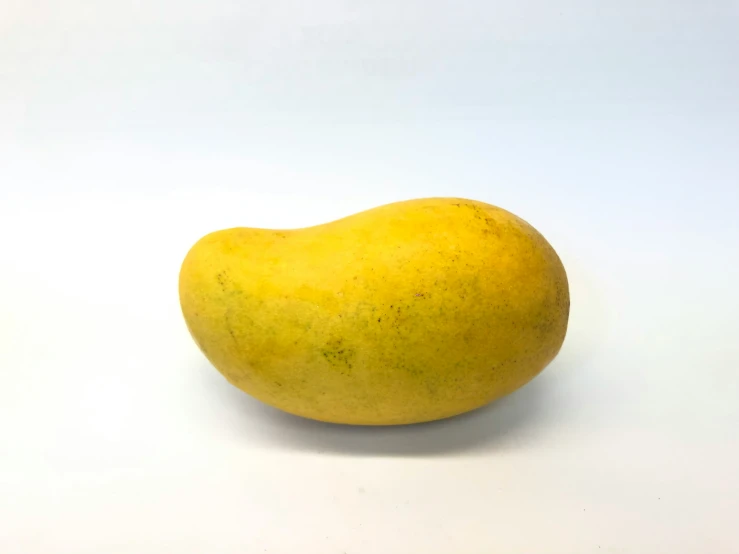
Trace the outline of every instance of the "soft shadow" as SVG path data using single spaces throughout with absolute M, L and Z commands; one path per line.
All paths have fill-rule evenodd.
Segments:
M 257 401 L 229 384 L 211 367 L 203 368 L 201 373 L 208 382 L 206 388 L 217 397 L 220 408 L 233 414 L 227 419 L 236 424 L 235 432 L 253 442 L 257 439 L 264 447 L 297 451 L 363 456 L 439 456 L 472 451 L 485 451 L 513 447 L 534 440 L 562 421 L 569 408 L 568 380 L 575 377 L 567 367 L 567 357 L 562 356 L 557 359 L 540 375 L 521 389 L 483 408 L 445 420 L 413 425 L 383 427 L 348 426 L 320 422 L 293 416 Z
M 384 427 L 348 426 L 324 423 L 293 416 L 261 403 L 232 386 L 211 367 L 204 367 L 198 372 L 203 378 L 202 387 L 208 390 L 225 420 L 233 424 L 232 431 L 252 443 L 259 442 L 263 447 L 283 450 L 361 456 L 450 456 L 463 453 L 497 451 L 519 447 L 532 441 L 553 440 L 557 430 L 577 423 L 584 413 L 581 406 L 598 400 L 597 390 L 604 388 L 600 378 L 588 362 L 595 347 L 602 341 L 604 319 L 601 302 L 586 274 L 575 275 L 580 295 L 573 296 L 573 306 L 581 309 L 571 313 L 570 329 L 562 352 L 539 376 L 517 391 L 481 409 L 445 420 L 415 425 Z

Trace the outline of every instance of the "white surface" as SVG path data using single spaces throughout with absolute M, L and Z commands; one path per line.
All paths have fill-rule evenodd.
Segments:
M 0 2 L 0 551 L 4 554 L 301 553 L 305 554 L 656 553 L 738 552 L 739 429 L 739 10 L 735 1 L 393 2 L 288 1 Z M 234 225 L 281 227 L 318 223 L 386 202 L 434 194 L 465 196 L 501 205 L 534 223 L 557 248 L 571 276 L 572 322 L 562 354 L 535 382 L 484 410 L 438 424 L 390 429 L 341 428 L 299 420 L 262 406 L 228 385 L 197 351 L 180 318 L 176 282 L 180 261 L 191 244 L 205 232 Z

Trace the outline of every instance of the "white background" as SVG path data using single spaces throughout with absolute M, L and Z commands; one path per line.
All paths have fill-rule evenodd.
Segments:
M 0 551 L 4 554 L 319 553 L 324 554 L 739 553 L 739 292 L 739 4 L 733 0 L 512 1 L 330 0 L 98 1 L 0 0 Z M 560 357 L 531 384 L 484 410 L 443 422 L 402 428 L 348 428 L 300 420 L 261 405 L 227 384 L 200 354 L 183 325 L 177 298 L 178 267 L 190 244 L 209 231 L 231 226 L 295 227 L 319 223 L 394 200 L 437 195 L 468 197 L 503 206 L 533 223 L 558 250 L 571 278 L 571 327 Z

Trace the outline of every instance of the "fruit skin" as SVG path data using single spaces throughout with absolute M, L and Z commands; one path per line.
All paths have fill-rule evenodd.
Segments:
M 208 234 L 194 245 L 182 263 L 179 284 L 181 306 L 189 331 L 209 361 L 235 386 L 266 403 L 293 414 L 327 422 L 366 425 L 406 424 L 440 419 L 473 410 L 519 388 L 539 373 L 557 355 L 566 334 L 569 311 L 569 293 L 565 269 L 552 247 L 532 226 L 509 212 L 478 201 L 450 198 L 429 198 L 389 204 L 323 225 L 298 230 L 228 229 Z

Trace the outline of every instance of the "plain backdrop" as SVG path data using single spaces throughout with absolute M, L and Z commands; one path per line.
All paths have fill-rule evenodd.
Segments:
M 0 551 L 4 554 L 252 554 L 432 554 L 739 553 L 739 292 L 739 4 L 734 0 L 522 0 L 374 0 L 152 0 L 0 0 Z M 531 221 L 557 249 L 569 273 L 572 299 L 571 326 L 561 355 L 532 384 L 482 410 L 435 424 L 393 428 L 350 428 L 305 421 L 264 406 L 229 385 L 205 360 L 185 330 L 177 300 L 177 273 L 187 249 L 206 232 L 232 226 L 296 227 L 321 223 L 390 201 L 427 196 L 463 196 L 499 205 Z

